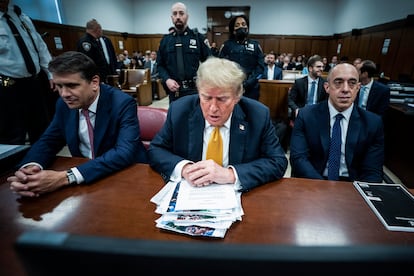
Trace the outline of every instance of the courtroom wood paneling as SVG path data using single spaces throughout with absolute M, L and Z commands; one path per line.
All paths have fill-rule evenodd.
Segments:
M 280 41 L 280 51 L 283 53 L 295 53 L 295 40 L 290 38 L 282 37 Z
M 385 76 L 391 76 L 392 73 L 398 71 L 398 67 L 395 67 L 396 58 L 398 53 L 398 47 L 400 44 L 399 40 L 402 35 L 402 30 L 391 30 L 393 31 L 389 31 L 385 32 L 384 39 L 386 39 L 387 38 L 391 39 L 390 47 L 388 48 L 388 52 L 385 54 L 380 53 L 377 63 L 379 64 L 379 69 L 378 67 L 379 72 L 384 71 Z M 380 47 L 380 52 L 381 52 L 383 45 L 384 40 L 383 41 Z M 398 75 L 394 75 L 394 79 L 398 79 Z M 383 68 L 391 68 L 387 70 L 383 70 Z
M 281 119 L 288 123 L 288 92 L 290 88 L 294 82 L 293 80 L 271 80 L 259 79 L 260 87 L 260 94 L 259 101 L 269 107 L 271 119 L 275 120 L 277 119 Z
M 358 42 L 359 42 L 356 48 L 355 57 L 361 57 L 362 59 L 366 59 L 363 57 L 366 57 L 369 51 L 370 37 L 370 35 L 369 34 L 365 34 L 358 37 Z
M 322 56 L 327 56 L 328 60 L 329 63 L 333 55 L 337 55 L 337 48 L 338 44 L 340 41 L 340 39 L 336 39 L 334 38 L 333 40 L 329 40 L 328 43 L 328 51 L 324 54 L 321 53 Z
M 295 40 L 295 45 L 294 56 L 305 54 L 306 56 L 310 56 L 313 40 L 309 41 L 309 39 L 303 38 L 299 38 Z M 309 43 L 310 41 L 312 43 Z
M 341 50 L 338 56 L 348 56 L 350 63 L 355 58 L 370 59 L 377 63 L 379 70 L 384 72 L 392 80 L 398 80 L 400 75 L 414 80 L 414 50 L 414 25 L 407 19 L 402 19 L 362 29 L 360 35 L 353 37 L 351 32 L 326 36 L 307 36 L 264 34 L 258 35 L 250 33 L 250 38 L 258 40 L 264 52 L 287 53 L 310 55 L 317 54 L 325 56 L 330 60 L 333 55 L 337 55 L 338 42 L 342 44 Z M 76 50 L 76 44 L 78 40 L 85 32 L 85 27 L 72 26 L 34 20 L 37 30 L 42 34 L 47 33 L 44 38 L 52 55 L 55 56 L 65 51 Z M 159 43 L 164 34 L 129 34 L 125 37 L 122 33 L 104 30 L 105 35 L 109 36 L 118 54 L 123 50 L 119 48 L 119 41 L 123 41 L 124 46 L 131 54 L 135 50 L 143 52 L 148 49 L 158 51 Z M 228 37 L 226 30 L 229 19 L 218 21 L 209 18 L 207 36 L 210 41 L 216 40 L 220 48 L 221 41 L 225 41 Z M 392 39 L 389 51 L 386 55 L 380 54 L 385 37 Z M 56 49 L 54 37 L 61 37 L 63 49 Z M 219 7 L 216 11 L 219 17 L 224 17 L 223 12 L 227 7 Z M 214 31 L 220 32 L 220 36 L 214 37 L 212 25 L 218 29 Z
M 395 79 L 398 77 L 398 74 L 405 74 L 412 77 L 410 78 L 414 81 L 414 50 L 413 52 L 414 46 L 414 28 L 412 25 L 411 27 L 407 27 L 403 29 L 401 39 L 398 41 L 391 41 L 391 47 L 397 47 L 398 49 L 396 57 L 392 71 L 390 75 Z
M 381 51 L 383 43 L 384 38 L 384 34 L 382 32 L 380 33 L 372 33 L 371 36 L 369 48 L 369 50 L 366 58 L 372 60 L 377 63 L 381 54 Z
M 304 53 L 308 56 L 310 56 L 316 54 L 318 54 L 325 57 L 328 52 L 328 42 L 327 44 L 326 40 L 318 39 L 313 39 L 311 44 L 311 48 L 309 53 L 307 52 Z M 328 59 L 329 61 L 329 58 Z
M 280 39 L 279 38 L 275 38 L 272 37 L 265 39 L 263 45 L 262 43 L 263 50 L 266 53 L 270 53 L 268 52 L 272 51 L 277 54 L 278 53 L 280 53 L 279 43 Z

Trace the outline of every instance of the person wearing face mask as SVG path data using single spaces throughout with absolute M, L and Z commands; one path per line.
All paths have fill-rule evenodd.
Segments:
M 228 59 L 237 62 L 243 69 L 247 79 L 243 82 L 244 90 L 244 96 L 258 100 L 260 95 L 259 86 L 259 80 L 262 76 L 264 71 L 264 55 L 261 47 L 258 41 L 248 38 L 249 30 L 249 19 L 244 15 L 239 15 L 232 18 L 229 23 L 229 39 L 224 42 L 220 50 L 219 57 Z

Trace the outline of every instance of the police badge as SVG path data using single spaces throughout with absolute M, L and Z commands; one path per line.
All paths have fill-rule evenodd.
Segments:
M 83 42 L 82 45 L 82 47 L 86 52 L 90 50 L 91 48 L 91 43 L 87 42 Z

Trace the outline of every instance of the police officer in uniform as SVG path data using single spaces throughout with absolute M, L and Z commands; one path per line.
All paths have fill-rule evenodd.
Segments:
M 8 0 L 0 0 L 0 105 L 0 144 L 23 144 L 36 142 L 47 127 L 54 112 L 52 97 L 56 96 L 58 92 L 53 92 L 54 87 L 51 79 L 52 77 L 47 68 L 49 63 L 52 58 L 46 44 L 28 16 L 22 12 L 18 6 L 14 5 Z M 49 95 L 51 100 L 49 105 Z
M 101 82 L 106 82 L 106 76 L 113 74 L 111 67 L 107 62 L 105 57 L 101 43 L 99 39 L 102 34 L 102 28 L 100 24 L 94 19 L 91 20 L 86 23 L 86 31 L 85 35 L 80 38 L 77 44 L 77 51 L 85 54 L 91 58 L 95 62 L 99 69 L 99 73 Z
M 245 91 L 243 96 L 258 100 L 259 98 L 259 82 L 264 70 L 264 55 L 259 42 L 248 38 L 248 33 L 249 21 L 245 15 L 239 15 L 232 18 L 229 23 L 229 39 L 224 42 L 220 50 L 219 57 L 228 59 L 236 62 L 240 64 L 247 76 L 243 84 Z
M 164 36 L 161 40 L 157 55 L 157 60 L 159 76 L 162 80 L 164 88 L 168 94 L 170 103 L 184 96 L 197 93 L 195 82 L 195 77 L 200 63 L 206 60 L 211 54 L 210 48 L 208 44 L 208 40 L 196 30 L 191 29 L 187 26 L 188 16 L 186 7 L 182 2 L 174 3 L 171 9 L 172 13 L 171 18 L 175 27 L 174 31 Z

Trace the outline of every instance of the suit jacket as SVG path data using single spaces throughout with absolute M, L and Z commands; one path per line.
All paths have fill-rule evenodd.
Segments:
M 282 69 L 275 65 L 274 67 L 273 80 L 282 80 L 283 76 L 282 73 Z M 268 71 L 268 67 L 267 64 L 264 68 L 264 70 L 263 74 L 261 78 L 263 79 L 267 79 Z
M 323 179 L 323 173 L 327 163 L 329 150 L 330 136 L 330 118 L 328 104 L 328 100 L 322 102 L 314 105 L 308 105 L 300 111 L 294 125 L 291 138 L 290 149 L 290 161 L 292 172 L 292 176 L 298 177 L 318 179 Z M 383 178 L 384 148 L 384 139 L 383 126 L 381 117 L 375 114 L 364 110 L 358 107 L 355 103 L 350 118 L 346 139 L 345 152 L 345 157 L 350 179 L 355 180 L 371 182 L 382 182 Z
M 107 48 L 110 61 L 110 69 L 111 69 L 110 73 L 112 74 L 116 74 L 117 60 L 116 53 L 113 45 L 111 41 L 108 37 L 104 36 L 102 36 L 103 39 Z
M 157 67 L 157 62 L 154 62 L 153 66 L 153 70 L 151 72 L 151 61 L 148 61 L 144 63 L 144 69 L 148 68 L 150 71 L 151 75 L 151 79 L 154 81 L 158 79 L 158 75 L 159 75 Z
M 96 157 L 76 167 L 84 178 L 86 184 L 126 167 L 136 162 L 147 162 L 147 158 L 146 151 L 140 139 L 140 131 L 137 114 L 137 106 L 136 102 L 133 98 L 119 90 L 109 85 L 101 84 L 94 129 L 94 150 Z M 32 147 L 19 165 L 20 166 L 29 162 L 36 162 L 46 168 L 52 163 L 57 153 L 67 144 L 71 154 L 75 157 L 83 157 L 79 149 L 80 140 L 78 135 L 79 121 L 79 113 L 78 109 L 70 109 L 60 97 L 56 104 L 56 111 L 53 120 L 47 129 L 41 137 Z
M 380 82 L 374 80 L 370 90 L 367 102 L 366 110 L 373 112 L 381 116 L 385 116 L 384 115 L 389 106 L 390 102 L 390 88 L 384 84 Z M 358 95 L 356 99 L 355 98 L 355 103 L 359 103 L 359 92 Z
M 284 176 L 287 166 L 287 159 L 272 125 L 268 108 L 259 102 L 243 96 L 233 110 L 231 121 L 229 153 L 229 165 L 234 166 L 241 182 L 242 191 L 247 191 L 259 185 L 279 179 Z M 149 148 L 149 162 L 152 167 L 161 174 L 165 181 L 168 181 L 177 163 L 183 160 L 190 160 L 196 162 L 202 160 L 203 140 L 203 134 L 205 126 L 205 121 L 201 109 L 198 95 L 189 95 L 175 102 L 169 108 L 166 122 L 160 131 L 152 141 Z
M 292 115 L 291 116 L 293 120 L 297 108 L 302 108 L 306 105 L 307 101 L 308 93 L 308 77 L 306 76 L 295 80 L 294 84 L 290 90 L 288 96 L 288 106 L 290 110 Z M 328 95 L 325 90 L 324 85 L 325 80 L 323 78 L 319 78 L 318 85 L 316 90 L 317 96 L 317 102 L 320 102 L 328 98 Z

